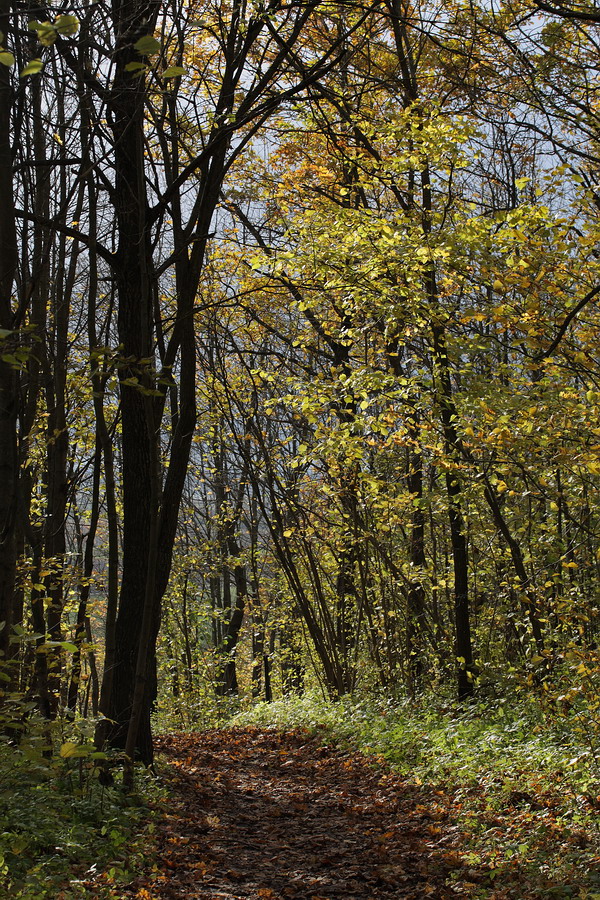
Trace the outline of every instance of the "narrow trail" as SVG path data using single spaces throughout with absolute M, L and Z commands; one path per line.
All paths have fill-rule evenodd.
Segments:
M 460 833 L 450 820 L 442 796 L 412 784 L 359 754 L 323 745 L 306 731 L 281 732 L 244 728 L 165 737 L 158 744 L 171 765 L 169 814 L 158 828 L 158 870 L 149 878 L 136 880 L 127 896 L 167 900 L 390 900 L 457 898 L 457 892 L 448 886 L 451 871 L 460 867 Z

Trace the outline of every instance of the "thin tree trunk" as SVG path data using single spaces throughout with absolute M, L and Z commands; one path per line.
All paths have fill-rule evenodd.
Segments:
M 0 324 L 0 482 L 0 492 L 0 622 L 4 623 L 0 629 L 0 658 L 8 656 L 13 613 L 17 551 L 16 527 L 19 468 L 17 448 L 18 375 L 14 366 L 4 357 L 17 347 L 17 336 L 13 333 L 14 323 L 12 301 L 14 280 L 17 269 L 18 257 L 14 207 L 13 180 L 13 163 L 11 145 L 11 121 L 12 91 L 8 67 L 0 65 Z M 8 48 L 11 31 L 9 18 L 13 5 L 5 0 L 0 0 L 0 30 L 4 36 L 4 46 Z
M 437 367 L 438 387 L 437 391 L 445 449 L 449 466 L 445 474 L 454 578 L 455 655 L 458 664 L 457 673 L 458 700 L 468 699 L 474 692 L 473 661 L 469 597 L 467 537 L 462 505 L 462 486 L 458 471 L 459 461 L 462 456 L 460 452 L 460 440 L 456 429 L 457 413 L 453 397 L 443 328 L 433 325 L 433 345 Z
M 94 565 L 94 545 L 100 511 L 100 494 L 101 450 L 100 443 L 97 437 L 94 462 L 92 493 L 92 502 L 88 532 L 85 538 L 85 552 L 84 548 L 84 539 L 77 517 L 76 527 L 81 565 L 78 606 L 74 642 L 77 650 L 73 653 L 71 667 L 71 675 L 67 695 L 66 707 L 67 713 L 72 719 L 75 715 L 82 670 L 82 644 L 87 640 L 88 606 L 91 579 Z
M 542 628 L 537 611 L 537 601 L 532 586 L 531 579 L 527 573 L 520 545 L 512 534 L 502 511 L 498 495 L 491 483 L 486 479 L 484 494 L 486 500 L 492 513 L 495 525 L 509 547 L 515 573 L 519 582 L 518 590 L 521 594 L 521 606 L 530 623 L 535 643 L 538 651 L 543 650 L 544 642 Z

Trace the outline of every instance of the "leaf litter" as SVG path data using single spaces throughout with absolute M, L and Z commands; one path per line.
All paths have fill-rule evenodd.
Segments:
M 137 878 L 121 894 L 139 900 L 383 900 L 444 900 L 464 893 L 460 885 L 476 882 L 486 876 L 471 867 L 466 871 L 461 852 L 461 832 L 451 817 L 450 805 L 440 791 L 414 784 L 404 776 L 391 773 L 383 762 L 339 747 L 323 745 L 319 737 L 302 729 L 284 731 L 238 728 L 162 737 L 157 746 L 169 764 L 169 809 L 156 829 L 156 859 L 153 871 Z

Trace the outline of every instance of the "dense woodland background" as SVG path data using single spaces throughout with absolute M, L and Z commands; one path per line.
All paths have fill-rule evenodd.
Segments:
M 532 697 L 555 717 L 568 717 L 593 744 L 600 728 L 600 514 L 599 173 L 598 12 L 585 2 L 295 2 L 144 2 L 126 1 L 44 5 L 1 1 L 0 19 L 0 723 L 11 741 L 38 712 L 50 724 L 91 720 L 97 754 L 110 747 L 152 762 L 151 717 L 158 704 L 170 726 L 199 727 L 216 697 L 268 700 L 318 686 L 327 697 L 378 693 L 427 705 L 429 697 Z

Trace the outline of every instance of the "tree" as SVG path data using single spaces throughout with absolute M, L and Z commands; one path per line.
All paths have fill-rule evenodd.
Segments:
M 7 55 L 10 51 L 4 43 L 0 64 L 0 199 L 3 211 L 0 223 L 0 475 L 3 486 L 0 502 L 0 620 L 3 624 L 0 633 L 0 657 L 7 658 L 9 651 L 10 628 L 13 622 L 13 614 L 17 553 L 16 531 L 18 467 L 17 440 L 18 386 L 17 367 L 14 356 L 17 341 L 15 331 L 17 324 L 12 300 L 14 282 L 18 263 L 17 242 L 12 174 L 13 158 L 10 135 L 11 127 L 12 92 Z M 0 6 L 0 26 L 4 42 L 9 34 L 11 4 L 4 2 Z
M 115 273 L 118 303 L 118 328 L 124 359 L 119 371 L 121 390 L 124 506 L 123 567 L 115 647 L 115 673 L 108 715 L 118 726 L 109 729 L 111 743 L 126 747 L 129 757 L 135 743 L 143 760 L 151 761 L 150 712 L 153 695 L 153 654 L 160 621 L 160 603 L 168 582 L 179 507 L 189 456 L 195 418 L 194 304 L 212 222 L 226 171 L 279 103 L 294 96 L 331 66 L 337 49 L 331 47 L 310 70 L 305 70 L 297 43 L 317 4 L 276 7 L 247 18 L 243 4 L 215 10 L 208 10 L 199 32 L 200 48 L 197 58 L 203 68 L 203 43 L 212 58 L 214 39 L 219 50 L 205 77 L 205 85 L 217 100 L 198 130 L 199 150 L 187 159 L 181 159 L 177 139 L 168 147 L 159 135 L 151 153 L 162 150 L 165 185 L 156 183 L 156 204 L 148 210 L 144 124 L 145 105 L 151 96 L 138 57 L 152 55 L 159 47 L 152 35 L 160 10 L 156 5 L 143 3 L 117 9 L 114 24 L 116 38 L 115 75 L 107 99 L 115 164 L 115 207 L 119 243 L 111 263 Z M 160 458 L 160 424 L 167 392 L 153 372 L 154 339 L 163 351 L 160 361 L 165 378 L 177 368 L 178 404 L 170 410 L 174 420 L 169 463 L 161 491 Z M 163 343 L 165 327 L 153 301 L 161 273 L 174 266 L 177 316 L 169 342 Z M 167 211 L 173 218 L 173 246 L 158 265 L 151 254 Z M 198 181 L 187 213 L 179 199 L 184 186 Z M 176 31 L 177 53 L 184 55 L 186 35 Z M 170 106 L 170 125 L 174 127 L 179 113 L 175 99 Z

